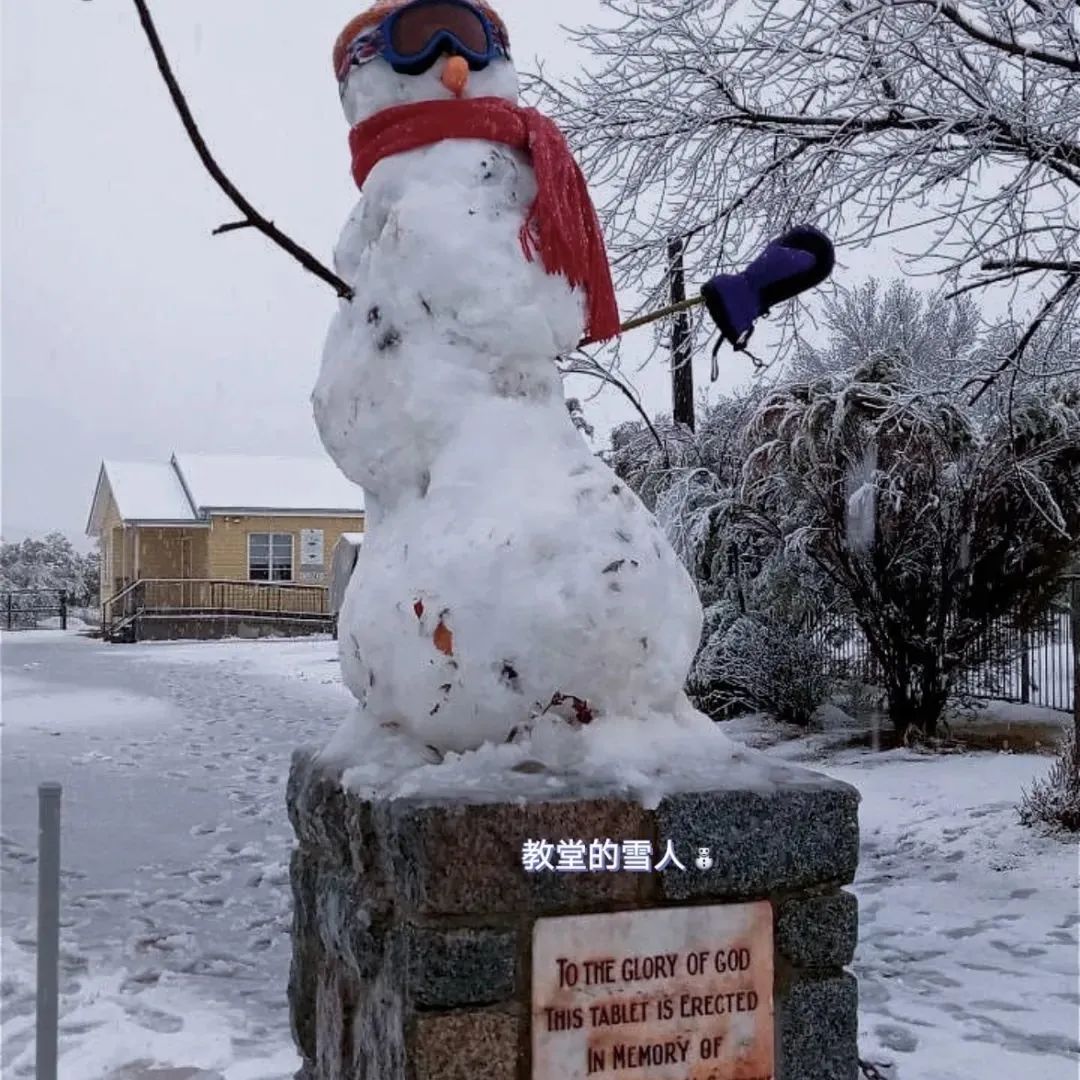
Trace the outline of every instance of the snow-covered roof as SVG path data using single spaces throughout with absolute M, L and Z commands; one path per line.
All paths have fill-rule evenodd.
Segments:
M 192 504 L 200 511 L 227 509 L 231 510 L 330 511 L 361 513 L 364 507 L 363 490 L 343 475 L 329 458 L 313 458 L 175 453 L 172 462 Z
M 344 477 L 329 459 L 264 456 L 190 454 L 174 454 L 169 463 L 102 461 L 87 527 L 88 535 L 97 535 L 101 530 L 107 492 L 111 492 L 121 518 L 126 522 L 203 523 L 210 510 L 298 513 L 363 513 L 363 490 Z
M 340 534 L 340 541 L 343 542 L 354 545 L 362 545 L 364 541 L 364 534 L 355 532 L 344 532 Z
M 106 487 L 111 492 L 121 518 L 130 521 L 159 521 L 176 522 L 197 520 L 195 512 L 174 469 L 167 463 L 126 462 L 107 460 L 102 462 L 87 531 L 93 533 L 100 529 L 100 516 L 104 509 L 104 495 Z

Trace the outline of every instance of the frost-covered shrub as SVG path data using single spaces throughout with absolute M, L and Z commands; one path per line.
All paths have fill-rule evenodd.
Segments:
M 985 662 L 985 628 L 1007 617 L 1024 629 L 1045 610 L 1074 554 L 1080 527 L 1080 390 L 1075 381 L 1018 391 L 1007 415 L 979 421 L 960 401 L 927 395 L 904 380 L 903 365 L 887 352 L 877 351 L 857 370 L 778 387 L 762 401 L 745 431 L 746 460 L 739 501 L 749 515 L 815 563 L 847 598 L 882 674 L 892 721 L 901 732 L 911 727 L 931 736 L 958 675 Z
M 802 724 L 828 693 L 824 659 L 810 634 L 822 610 L 835 601 L 834 590 L 815 565 L 796 551 L 787 550 L 744 518 L 738 500 L 742 426 L 764 394 L 761 390 L 739 397 L 720 399 L 702 412 L 695 432 L 673 425 L 666 416 L 654 424 L 663 446 L 640 424 L 627 424 L 615 430 L 606 460 L 653 510 L 676 552 L 696 582 L 705 613 L 701 646 L 688 678 L 687 689 L 698 708 L 719 719 L 745 708 L 765 710 Z
M 743 707 L 768 711 L 781 721 L 804 725 L 808 723 L 813 713 L 826 699 L 830 689 L 821 648 L 812 639 L 764 613 L 742 615 L 729 604 L 721 602 L 707 609 L 703 643 L 688 678 L 688 690 L 698 707 L 713 716 L 724 716 Z
M 849 295 L 825 311 L 833 342 L 823 350 L 804 349 L 796 377 L 713 403 L 701 412 L 695 433 L 660 417 L 655 426 L 661 445 L 642 424 L 627 424 L 614 432 L 608 461 L 655 513 L 695 581 L 710 620 L 690 679 L 694 695 L 706 712 L 730 708 L 734 698 L 722 662 L 716 620 L 747 617 L 810 663 L 825 625 L 843 623 L 864 642 L 896 728 L 931 735 L 960 676 L 1001 659 L 1019 634 L 987 634 L 988 627 L 1031 630 L 1058 589 L 1061 573 L 1075 562 L 1080 525 L 1080 385 L 1066 366 L 1048 363 L 988 394 L 972 409 L 965 384 L 973 373 L 993 367 L 1011 340 L 1008 326 L 980 338 L 970 300 L 949 309 L 942 297 L 925 303 L 907 287 L 894 286 L 882 294 L 875 286 Z M 1045 342 L 1028 359 L 1046 358 L 1064 346 Z M 766 697 L 764 685 L 754 687 L 755 703 Z M 1037 375 L 1057 370 L 1057 380 Z
M 1023 793 L 1018 809 L 1021 822 L 1026 825 L 1045 824 L 1080 832 L 1080 746 L 1077 742 L 1075 729 L 1070 725 L 1065 732 L 1052 765 L 1046 777 L 1035 780 L 1030 788 Z

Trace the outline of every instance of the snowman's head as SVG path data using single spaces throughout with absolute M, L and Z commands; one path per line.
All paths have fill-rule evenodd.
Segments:
M 519 90 L 517 75 L 510 58 L 508 35 L 500 17 L 482 0 L 380 0 L 372 8 L 352 20 L 339 37 L 334 50 L 334 64 L 346 117 L 351 127 L 390 106 L 434 100 L 461 98 L 494 97 L 517 102 Z

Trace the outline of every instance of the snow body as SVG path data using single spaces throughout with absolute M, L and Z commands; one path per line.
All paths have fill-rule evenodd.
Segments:
M 504 146 L 470 140 L 450 140 L 384 159 L 372 171 L 336 250 L 337 271 L 355 288 L 355 300 L 341 304 L 329 334 L 313 402 L 321 440 L 342 471 L 365 489 L 368 518 L 364 554 L 348 587 L 338 625 L 343 677 L 372 722 L 399 728 L 439 751 L 462 751 L 505 738 L 565 695 L 571 717 L 673 715 L 686 709 L 681 688 L 700 636 L 701 610 L 694 585 L 649 511 L 588 448 L 567 413 L 555 357 L 571 349 L 583 332 L 583 296 L 523 255 L 519 233 L 537 187 L 527 157 Z M 354 70 L 342 96 L 350 124 L 392 103 L 450 96 L 437 78 L 442 61 L 422 77 L 399 76 L 376 62 Z M 500 61 L 472 75 L 466 95 L 518 98 L 512 65 Z

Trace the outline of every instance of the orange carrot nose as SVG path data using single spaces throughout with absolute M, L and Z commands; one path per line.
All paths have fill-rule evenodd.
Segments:
M 452 56 L 447 59 L 441 75 L 441 82 L 457 97 L 461 97 L 465 89 L 469 76 L 469 63 L 461 56 Z

